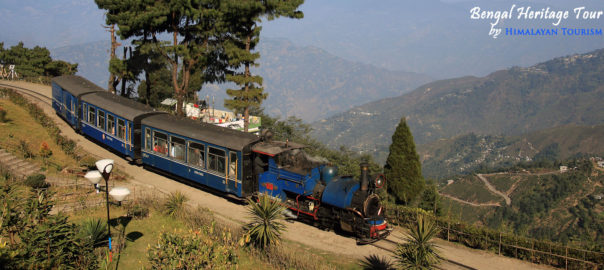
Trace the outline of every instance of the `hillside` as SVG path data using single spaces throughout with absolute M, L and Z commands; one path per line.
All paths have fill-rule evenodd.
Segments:
M 604 69 L 604 50 L 598 50 L 590 53 L 557 58 L 528 68 L 515 67 L 495 72 L 485 77 L 465 77 L 438 81 L 421 86 L 412 92 L 395 98 L 384 99 L 362 105 L 314 124 L 313 136 L 333 147 L 345 145 L 355 150 L 371 153 L 382 161 L 391 141 L 390 137 L 396 125 L 401 117 L 405 116 L 418 145 L 473 132 L 480 135 L 499 135 L 512 136 L 534 131 L 568 124 L 587 125 L 603 124 L 604 120 L 604 86 L 602 76 Z
M 518 172 L 508 172 L 469 176 L 457 179 L 440 189 L 440 193 L 444 195 L 443 200 L 444 207 L 451 216 L 456 216 L 471 223 L 483 224 L 495 229 L 500 229 L 532 237 L 564 242 L 576 242 L 587 246 L 592 245 L 601 248 L 604 240 L 604 170 L 600 168 L 595 168 L 595 163 L 588 160 L 565 161 L 569 168 L 568 172 L 561 172 L 554 168 L 534 168 Z M 511 200 L 511 205 L 506 205 L 502 199 L 486 188 L 479 177 L 483 177 L 500 192 L 507 195 Z M 488 203 L 494 203 L 498 205 L 484 205 Z
M 300 47 L 284 39 L 262 38 L 258 48 L 261 56 L 259 68 L 251 69 L 253 73 L 263 76 L 265 91 L 269 94 L 268 98 L 263 104 L 269 114 L 283 118 L 294 115 L 309 122 L 318 120 L 372 100 L 397 96 L 407 92 L 431 80 L 429 76 L 408 72 L 392 71 L 365 64 L 349 61 L 333 55 L 321 49 L 312 46 Z M 106 86 L 109 74 L 107 70 L 108 60 L 108 43 L 103 41 L 74 46 L 64 47 L 53 50 L 53 57 L 79 63 L 79 74 L 104 87 Z M 199 95 L 200 97 L 215 96 L 216 107 L 223 107 L 223 101 L 226 97 L 225 88 L 234 86 L 226 85 L 205 85 Z
M 449 139 L 440 140 L 419 146 L 418 151 L 422 161 L 423 175 L 428 178 L 443 179 L 456 175 L 470 173 L 481 168 L 509 167 L 519 162 L 563 160 L 573 157 L 584 155 L 604 155 L 604 125 L 584 126 L 567 125 L 558 127 L 536 131 L 518 136 L 501 136 L 468 134 Z

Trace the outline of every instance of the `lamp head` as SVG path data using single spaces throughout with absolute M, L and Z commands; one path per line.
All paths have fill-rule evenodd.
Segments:
M 102 176 L 100 172 L 96 170 L 92 170 L 94 171 L 89 171 L 85 174 L 85 178 L 89 180 L 92 184 L 98 184 L 102 178 Z
M 99 171 L 102 173 L 107 173 L 107 174 L 111 173 L 114 164 L 114 160 L 110 159 L 104 159 L 100 160 L 95 163 L 98 170 Z
M 123 201 L 130 193 L 129 189 L 125 187 L 115 187 L 109 191 L 109 195 L 112 196 L 113 199 L 119 202 Z

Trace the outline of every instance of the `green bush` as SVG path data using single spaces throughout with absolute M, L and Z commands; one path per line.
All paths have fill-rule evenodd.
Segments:
M 162 232 L 156 245 L 150 246 L 147 251 L 147 255 L 152 269 L 235 269 L 237 264 L 237 258 L 233 247 L 212 239 L 205 232 L 195 231 L 191 231 L 187 233 L 167 232 Z
M 30 187 L 34 189 L 38 189 L 45 188 L 49 187 L 49 184 L 45 181 L 46 177 L 45 175 L 41 174 L 37 174 L 29 176 L 28 176 L 24 182 L 25 185 Z
M 99 218 L 91 218 L 86 220 L 80 225 L 79 230 L 79 236 L 82 240 L 83 244 L 94 247 L 97 247 L 107 243 L 108 238 L 107 223 Z
M 0 123 L 5 123 L 8 119 L 6 118 L 7 112 L 2 108 L 0 108 Z
M 135 204 L 131 206 L 130 206 L 127 211 L 127 216 L 136 219 L 142 219 L 148 217 L 149 213 L 149 208 L 150 207 L 139 204 Z
M 164 205 L 165 213 L 171 217 L 180 216 L 185 210 L 185 204 L 188 200 L 188 198 L 182 193 L 178 191 L 174 192 L 171 192 Z

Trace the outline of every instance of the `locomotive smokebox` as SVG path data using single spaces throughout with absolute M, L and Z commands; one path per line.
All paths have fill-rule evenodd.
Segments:
M 362 163 L 360 164 L 361 174 L 361 180 L 360 187 L 361 191 L 366 191 L 368 190 L 369 182 L 369 164 L 367 163 Z

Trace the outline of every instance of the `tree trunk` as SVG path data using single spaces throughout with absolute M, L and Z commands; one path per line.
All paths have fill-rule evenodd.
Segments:
M 110 33 L 111 33 L 111 42 L 110 59 L 115 59 L 116 57 L 116 53 L 115 53 L 117 46 L 118 48 L 121 44 L 116 41 L 115 30 L 114 25 L 111 25 L 111 27 L 106 27 L 104 28 L 108 28 Z M 119 82 L 119 80 L 116 80 L 116 76 L 111 71 L 108 83 L 108 89 L 111 93 L 115 94 L 115 88 Z
M 244 132 L 248 132 L 249 124 L 249 106 L 246 106 L 244 110 L 244 116 L 243 114 L 244 120 Z M 245 70 L 244 75 L 245 79 L 247 79 L 251 76 L 250 71 L 250 66 L 249 62 L 245 62 Z M 246 52 L 250 53 L 251 34 L 247 36 L 246 43 Z M 249 83 L 246 83 L 244 89 L 245 97 L 249 91 Z

